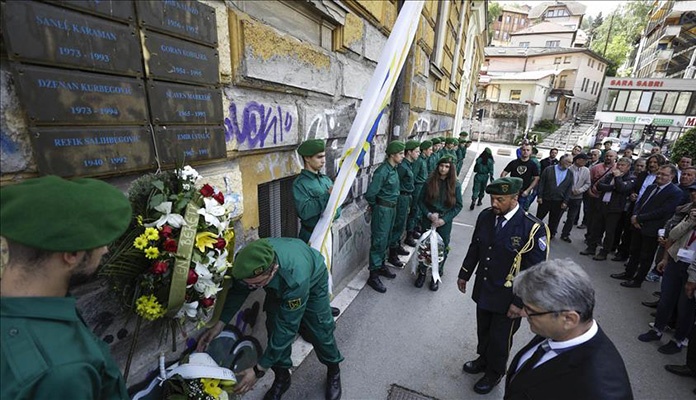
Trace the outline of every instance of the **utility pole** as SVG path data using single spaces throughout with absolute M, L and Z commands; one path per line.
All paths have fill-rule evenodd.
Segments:
M 604 57 L 606 56 L 606 52 L 610 38 L 612 30 L 613 24 L 614 14 L 615 16 L 616 11 L 611 14 L 611 15 L 609 28 L 606 40 L 605 39 L 605 44 L 602 56 Z

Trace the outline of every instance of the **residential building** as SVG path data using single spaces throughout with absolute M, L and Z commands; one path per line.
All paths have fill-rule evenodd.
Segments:
M 648 22 L 641 39 L 632 77 L 640 78 L 694 78 L 696 67 L 696 1 L 654 1 L 653 8 L 648 17 Z
M 554 1 L 552 2 L 543 2 L 530 9 L 528 15 L 530 20 L 536 23 L 544 21 L 550 22 L 576 30 L 580 28 L 586 8 L 584 4 L 573 1 Z
M 577 29 L 549 21 L 542 21 L 522 30 L 512 33 L 510 43 L 512 47 L 538 47 L 561 48 L 568 48 L 574 46 Z
M 519 6 L 504 4 L 502 7 L 502 13 L 489 27 L 489 32 L 491 36 L 490 46 L 510 46 L 512 37 L 511 34 L 520 30 L 527 28 L 529 25 L 528 11 L 532 8 L 526 5 Z

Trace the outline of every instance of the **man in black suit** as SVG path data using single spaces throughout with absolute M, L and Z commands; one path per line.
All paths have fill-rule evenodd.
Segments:
M 560 160 L 556 158 L 558 154 L 558 149 L 556 148 L 552 148 L 549 152 L 549 157 L 545 158 L 540 161 L 541 169 L 540 173 L 541 172 L 542 172 L 547 168 L 558 164 Z
M 595 293 L 589 277 L 580 266 L 569 260 L 554 260 L 539 264 L 521 273 L 514 279 L 513 293 L 523 300 L 522 316 L 527 318 L 530 328 L 537 336 L 515 356 L 508 369 L 504 400 L 558 400 L 587 400 L 591 399 L 614 400 L 629 400 L 633 398 L 631 386 L 623 360 L 616 348 L 593 318 L 593 310 L 595 302 Z
M 548 230 L 544 223 L 525 211 L 516 199 L 523 183 L 521 178 L 505 177 L 496 180 L 486 187 L 486 192 L 491 195 L 491 206 L 480 213 L 475 226 L 472 240 L 458 276 L 458 288 L 462 293 L 466 293 L 466 285 L 476 269 L 476 276 L 472 296 L 477 305 L 476 317 L 478 343 L 477 347 L 478 359 L 464 363 L 463 370 L 468 373 L 475 374 L 485 372 L 484 376 L 476 382 L 473 389 L 476 393 L 483 394 L 489 393 L 500 381 L 505 372 L 513 336 L 520 324 L 518 316 L 522 306 L 521 300 L 513 296 L 511 281 L 518 272 L 545 260 L 548 256 Z
M 623 273 L 611 274 L 612 278 L 624 280 L 620 285 L 624 287 L 635 288 L 640 287 L 651 267 L 658 244 L 658 231 L 673 214 L 682 197 L 682 191 L 672 181 L 676 173 L 676 168 L 672 165 L 662 165 L 656 175 L 654 183 L 647 188 L 636 204 L 631 220 L 633 228 L 631 243 L 630 257 Z

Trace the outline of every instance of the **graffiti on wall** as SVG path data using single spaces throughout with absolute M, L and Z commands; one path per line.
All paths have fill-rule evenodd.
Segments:
M 238 106 L 233 100 L 229 107 L 228 117 L 224 119 L 226 141 L 236 140 L 239 145 L 251 149 L 263 148 L 272 145 L 293 144 L 287 140 L 293 139 L 290 134 L 295 120 L 292 112 L 277 104 L 267 105 L 254 101 L 248 101 L 241 111 L 241 117 L 238 113 Z

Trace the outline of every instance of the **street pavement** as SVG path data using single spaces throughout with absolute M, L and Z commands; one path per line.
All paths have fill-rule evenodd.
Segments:
M 337 320 L 336 339 L 345 359 L 341 366 L 344 399 L 387 399 L 393 383 L 435 399 L 501 399 L 504 392 L 503 382 L 490 394 L 481 396 L 473 392 L 472 386 L 483 375 L 470 375 L 462 372 L 462 363 L 476 358 L 476 337 L 475 304 L 471 298 L 472 281 L 466 294 L 460 293 L 456 286 L 457 274 L 469 245 L 478 213 L 490 204 L 487 198 L 482 206 L 470 212 L 471 182 L 464 190 L 464 208 L 455 220 L 452 235 L 451 248 L 439 292 L 428 290 L 428 282 L 420 289 L 414 287 L 409 265 L 403 270 L 397 270 L 397 279 L 384 281 L 388 289 L 387 294 L 379 294 L 367 286 L 358 291 L 368 276 L 364 267 L 341 294 L 355 292 L 350 303 Z M 636 337 L 649 329 L 648 324 L 654 320 L 649 314 L 654 310 L 641 306 L 640 301 L 653 301 L 652 291 L 659 290 L 659 283 L 645 282 L 640 289 L 623 288 L 609 274 L 622 271 L 622 263 L 609 261 L 600 262 L 578 254 L 583 248 L 584 230 L 574 229 L 571 235 L 573 243 L 566 243 L 556 239 L 551 242 L 550 259 L 571 259 L 583 266 L 593 280 L 596 292 L 595 319 L 617 347 L 625 362 L 636 399 L 692 399 L 696 380 L 673 375 L 664 370 L 664 364 L 685 364 L 686 349 L 673 356 L 657 352 L 660 342 L 642 343 Z M 292 374 L 292 386 L 283 398 L 290 400 L 323 399 L 326 369 L 311 352 Z M 534 336 L 524 320 L 514 339 L 512 350 L 513 355 Z M 497 177 L 512 157 L 497 155 L 499 149 L 509 149 L 514 156 L 514 149 L 510 146 L 485 144 L 493 149 Z M 273 373 L 269 373 L 245 399 L 261 399 L 271 382 Z M 475 153 L 479 154 L 483 147 L 474 145 Z M 661 343 L 666 343 L 671 335 L 667 333 Z

